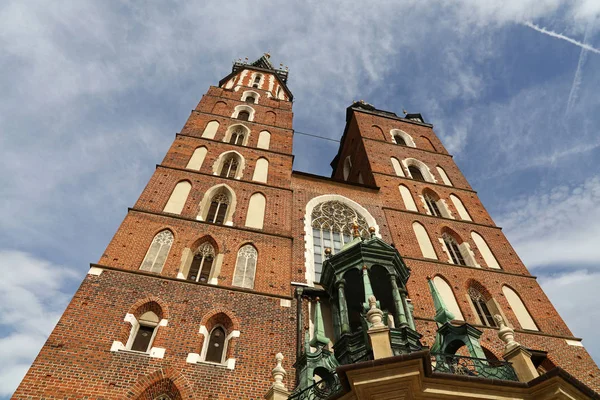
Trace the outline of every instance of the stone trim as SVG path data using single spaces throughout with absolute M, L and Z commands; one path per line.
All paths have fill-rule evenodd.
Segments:
M 429 218 L 440 219 L 445 221 L 449 221 L 456 222 L 463 224 L 480 226 L 489 228 L 502 230 L 502 228 L 494 225 L 488 225 L 471 221 L 462 220 L 443 217 L 434 216 L 429 214 L 422 213 L 417 211 L 404 210 L 396 208 L 389 207 L 383 206 L 382 209 L 384 210 L 388 210 L 403 213 L 408 213 L 414 215 L 418 215 L 423 216 Z
M 432 185 L 444 188 L 453 188 L 460 191 L 464 191 L 476 194 L 478 193 L 474 190 L 470 189 L 456 186 L 450 186 L 443 184 L 431 182 L 422 182 L 411 178 L 399 176 L 395 174 L 386 173 L 384 172 L 372 171 L 372 174 L 382 175 L 401 179 L 404 181 L 415 182 L 419 183 L 420 182 L 424 185 Z
M 204 137 L 199 136 L 195 136 L 181 133 L 176 133 L 176 137 L 179 136 L 196 139 L 212 142 L 216 143 L 225 144 L 236 147 L 249 149 L 258 150 L 283 156 L 294 157 L 294 155 L 289 153 L 284 153 L 268 149 L 261 148 L 257 147 L 252 147 L 244 145 L 234 144 L 225 142 L 221 140 L 212 139 Z M 259 133 L 263 131 L 268 131 L 272 135 L 271 131 L 266 129 L 262 129 Z M 243 121 L 246 122 L 248 121 Z
M 445 265 L 450 267 L 465 268 L 480 271 L 484 271 L 492 273 L 496 273 L 533 279 L 537 279 L 537 276 L 530 275 L 526 275 L 504 271 L 504 270 L 491 269 L 487 268 L 478 268 L 470 266 L 465 266 L 454 264 L 432 259 L 424 258 L 411 257 L 407 256 L 401 256 L 405 260 L 412 260 L 422 262 L 430 262 L 438 264 Z

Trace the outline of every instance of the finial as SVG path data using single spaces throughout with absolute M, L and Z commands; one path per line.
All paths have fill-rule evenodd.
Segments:
M 409 113 L 404 109 L 403 108 L 403 112 L 405 115 Z
M 316 297 L 315 311 L 314 320 L 314 327 L 313 338 L 310 342 L 310 346 L 314 347 L 318 350 L 326 346 L 330 343 L 330 339 L 325 335 L 324 325 L 324 321 L 322 315 L 321 307 L 320 302 L 320 298 Z
M 330 258 L 331 256 L 332 251 L 330 247 L 326 247 L 325 250 L 325 256 L 326 258 Z
M 282 366 L 282 362 L 284 357 L 281 353 L 277 353 L 275 357 L 276 361 L 276 367 L 272 371 L 272 376 L 274 380 L 273 387 L 281 388 L 285 390 L 286 388 L 283 383 L 283 379 L 285 378 L 287 374 L 285 370 Z
M 353 237 L 355 238 L 360 237 L 359 229 L 359 226 L 356 220 L 355 219 L 352 226 L 353 228 Z
M 264 56 L 268 58 L 270 58 L 270 54 L 271 53 L 267 52 L 263 54 L 265 55 Z
M 371 238 L 374 238 L 375 236 L 376 229 L 373 227 L 369 227 L 368 231 L 369 231 Z
M 514 330 L 506 325 L 504 320 L 500 314 L 494 315 L 494 319 L 497 323 L 500 328 L 498 332 L 498 336 L 505 344 L 505 351 L 507 352 L 520 345 L 519 343 L 514 340 Z
M 377 308 L 377 301 L 374 295 L 370 295 L 368 299 L 370 309 L 367 313 L 367 319 L 372 327 L 376 328 L 386 326 L 382 323 L 383 317 L 383 312 Z

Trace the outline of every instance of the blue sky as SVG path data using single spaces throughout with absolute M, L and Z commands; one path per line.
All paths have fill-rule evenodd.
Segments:
M 200 2 L 5 1 L 0 4 L 0 94 L 0 159 L 2 163 L 0 209 L 0 360 L 0 398 L 11 395 L 93 261 L 97 261 L 126 213 L 127 206 L 132 206 L 173 139 L 203 94 L 230 71 L 232 60 L 247 57 L 254 59 L 269 50 L 275 66 L 282 62 L 290 67 L 289 85 L 295 96 L 295 130 L 338 139 L 342 134 L 346 106 L 359 98 L 385 110 L 421 112 L 441 138 L 489 210 L 576 335 L 582 336 L 589 351 L 600 361 L 600 342 L 592 340 L 600 327 L 600 308 L 595 293 L 600 271 L 600 210 L 600 112 L 600 59 L 600 2 L 593 0 L 430 1 L 350 2 Z M 329 163 L 337 151 L 336 143 L 296 135 L 294 169 L 325 175 L 330 173 Z

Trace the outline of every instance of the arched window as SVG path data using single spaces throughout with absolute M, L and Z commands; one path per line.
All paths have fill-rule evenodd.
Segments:
M 399 185 L 399 190 L 404 203 L 406 209 L 410 211 L 418 211 L 417 207 L 411 194 L 409 189 L 405 186 L 403 185 Z
M 148 250 L 140 267 L 141 270 L 157 273 L 161 272 L 165 262 L 173 241 L 173 233 L 169 230 L 163 230 L 155 236 Z
M 206 242 L 198 248 L 194 255 L 188 274 L 187 279 L 191 281 L 207 283 L 209 279 L 215 258 L 215 251 L 213 247 L 210 243 Z
M 450 198 L 459 215 L 461 219 L 469 221 L 473 221 L 472 220 L 469 214 L 464 206 L 462 202 L 458 197 L 453 194 L 450 194 Z
M 256 270 L 257 258 L 257 251 L 252 245 L 248 244 L 239 249 L 236 264 L 232 285 L 252 289 L 254 286 L 254 279 Z
M 247 96 L 245 100 L 248 103 L 255 103 L 256 98 L 255 100 L 255 98 L 251 96 Z
M 259 88 L 261 83 L 262 75 L 260 74 L 256 74 L 253 81 L 253 85 L 251 85 L 255 88 Z
M 436 168 L 445 185 L 452 186 L 452 184 L 447 175 L 445 171 L 442 167 L 438 166 Z
M 425 227 L 418 222 L 413 222 L 413 230 L 417 239 L 423 258 L 437 259 L 437 256 L 427 233 Z
M 236 176 L 239 164 L 237 155 L 232 154 L 225 159 L 219 175 L 222 177 L 235 178 Z
M 205 361 L 208 362 L 212 362 L 222 364 L 224 361 L 225 353 L 225 349 L 226 333 L 224 328 L 220 326 L 216 326 L 211 332 L 209 336 L 208 344 L 206 352 Z
M 214 139 L 216 133 L 219 126 L 219 122 L 215 121 L 210 121 L 206 126 L 202 134 L 202 138 Z
M 234 111 L 231 117 L 239 120 L 248 121 L 254 121 L 255 109 L 247 105 L 238 105 L 234 107 Z
M 259 133 L 258 144 L 257 142 L 257 147 L 261 149 L 269 149 L 270 141 L 271 134 L 267 131 L 262 131 Z
M 207 153 L 207 148 L 205 147 L 198 147 L 194 152 L 187 165 L 186 164 L 186 169 L 189 169 L 198 171 L 200 170 L 204 160 Z
M 442 215 L 438 206 L 437 201 L 430 193 L 426 192 L 423 195 L 425 202 L 430 214 L 434 216 L 441 217 Z
M 227 211 L 230 203 L 230 198 L 223 189 L 215 194 L 211 201 L 209 210 L 206 219 L 207 222 L 218 224 L 223 224 L 225 220 L 227 215 Z
M 436 276 L 432 279 L 435 286 L 443 300 L 446 307 L 454 315 L 457 320 L 464 320 L 464 318 L 455 297 L 451 287 L 444 279 L 439 276 Z
M 257 104 L 260 97 L 260 96 L 257 92 L 249 90 L 246 90 L 242 95 L 241 100 L 247 103 L 256 104 Z
M 459 247 L 459 245 L 455 239 L 450 235 L 445 233 L 441 236 L 445 244 L 452 262 L 453 264 L 462 265 L 467 265 Z
M 539 331 L 538 327 L 533 320 L 531 316 L 520 297 L 514 290 L 507 286 L 503 286 L 502 289 L 504 295 L 515 315 L 522 329 L 529 330 Z
M 240 127 L 236 127 L 232 132 L 229 141 L 230 144 L 243 145 L 245 137 L 245 133 L 244 129 Z
M 483 237 L 476 232 L 472 231 L 471 236 L 474 242 L 482 256 L 487 266 L 487 267 L 495 269 L 501 269 L 501 268 L 493 254 L 487 244 Z
M 347 156 L 344 162 L 343 169 L 343 174 L 344 180 L 347 180 L 350 174 L 352 167 L 352 163 L 350 157 L 351 156 Z
M 175 187 L 163 210 L 164 212 L 176 214 L 180 214 L 182 211 L 192 186 L 189 181 L 180 181 Z
M 476 311 L 478 317 L 482 324 L 491 327 L 495 327 L 497 326 L 492 314 L 489 309 L 486 300 L 482 294 L 475 288 L 471 286 L 468 290 L 468 294 L 473 304 Z
M 425 179 L 419 168 L 413 165 L 412 165 L 408 167 L 409 172 L 413 179 L 421 181 L 425 181 Z
M 158 316 L 153 311 L 148 311 L 141 315 L 136 324 L 132 324 L 132 328 L 131 335 L 126 348 L 129 350 L 148 353 L 150 349 L 158 326 L 160 321 Z
M 245 121 L 248 121 L 250 116 L 250 113 L 247 111 L 240 111 L 237 116 L 237 119 Z
M 260 193 L 255 193 L 250 197 L 247 213 L 246 219 L 245 226 L 253 228 L 261 229 L 263 228 L 265 212 L 266 204 L 266 199 L 264 195 Z
M 391 161 L 395 174 L 398 176 L 404 177 L 405 175 L 398 159 L 394 157 L 391 157 Z
M 407 145 L 406 142 L 402 136 L 398 134 L 395 134 L 394 137 L 394 142 L 399 145 L 403 145 L 405 146 Z
M 267 159 L 265 158 L 259 158 L 257 161 L 253 175 L 252 181 L 253 180 L 254 181 L 266 183 L 268 178 L 268 173 L 269 163 Z
M 330 201 L 324 202 L 314 207 L 311 217 L 313 233 L 314 260 L 315 274 L 315 282 L 319 282 L 326 248 L 330 248 L 334 255 L 341 249 L 344 244 L 353 240 L 353 225 L 356 220 L 358 225 L 359 233 L 362 237 L 368 237 L 368 225 L 364 217 L 349 206 L 339 201 Z

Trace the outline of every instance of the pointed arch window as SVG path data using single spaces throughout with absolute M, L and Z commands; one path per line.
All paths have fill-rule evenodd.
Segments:
M 206 221 L 217 224 L 223 224 L 224 221 L 227 214 L 227 210 L 230 203 L 229 196 L 225 192 L 221 191 L 214 196 L 211 201 L 209 210 L 207 216 Z
M 235 155 L 231 155 L 225 160 L 221 169 L 220 176 L 223 177 L 231 178 L 235 178 L 239 164 L 237 157 Z
M 467 264 L 460 250 L 459 245 L 453 237 L 446 233 L 444 233 L 442 237 L 448 251 L 451 259 L 454 264 L 467 266 Z
M 407 144 L 405 140 L 401 135 L 397 134 L 396 134 L 392 137 L 394 137 L 394 141 L 396 144 L 406 146 Z
M 478 290 L 473 287 L 469 287 L 468 294 L 473 304 L 480 321 L 484 325 L 491 327 L 495 327 L 497 326 L 495 321 L 484 297 Z
M 162 270 L 173 241 L 173 235 L 171 231 L 167 230 L 163 230 L 156 235 L 153 240 L 139 269 L 155 273 L 160 273 Z
M 439 217 L 443 216 L 442 215 L 436 201 L 429 193 L 425 193 L 423 196 L 428 209 L 431 215 Z
M 223 359 L 226 341 L 226 334 L 225 329 L 221 326 L 216 326 L 211 332 L 209 338 L 207 350 L 206 349 L 205 361 L 217 363 L 221 364 L 223 361 Z
M 420 169 L 417 167 L 413 165 L 412 165 L 408 167 L 408 169 L 413 179 L 421 181 L 425 181 L 425 179 Z
M 239 120 L 248 121 L 250 116 L 250 113 L 247 111 L 240 111 L 237 116 L 238 121 Z
M 207 283 L 214 263 L 215 255 L 215 251 L 213 247 L 210 243 L 205 243 L 199 247 L 195 254 L 191 264 L 187 278 L 190 281 Z
M 316 205 L 311 214 L 313 233 L 313 242 L 315 273 L 315 282 L 319 282 L 326 248 L 330 248 L 333 255 L 340 250 L 344 244 L 348 243 L 353 240 L 353 225 L 355 221 L 358 225 L 359 233 L 362 237 L 368 237 L 368 225 L 364 217 L 349 206 L 339 201 L 333 200 Z
M 230 144 L 243 145 L 245 137 L 245 131 L 241 128 L 237 127 L 232 133 L 229 142 Z
M 252 289 L 254 286 L 254 278 L 256 269 L 257 257 L 257 252 L 253 245 L 248 244 L 240 248 L 237 258 L 233 281 L 233 286 L 243 287 Z

